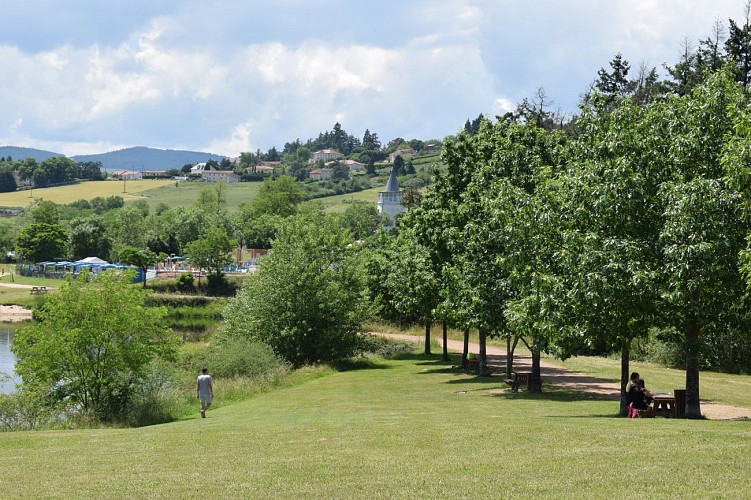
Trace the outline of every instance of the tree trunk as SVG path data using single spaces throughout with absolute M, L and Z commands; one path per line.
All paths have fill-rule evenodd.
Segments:
M 540 371 L 540 362 L 541 354 L 536 344 L 533 344 L 533 349 L 531 350 L 532 358 L 532 379 L 530 385 L 530 392 L 537 393 L 542 393 L 542 387 Z
M 487 334 L 485 329 L 481 328 L 479 330 L 479 375 L 483 376 L 487 374 L 487 361 L 486 344 Z
M 507 338 L 507 344 L 506 367 L 506 378 L 511 380 L 513 371 L 513 362 L 514 352 L 519 340 L 519 336 L 514 336 L 513 344 L 510 337 Z
M 697 325 L 691 325 L 688 329 L 685 335 L 686 347 L 686 405 L 685 412 L 686 416 L 697 418 L 701 416 L 699 393 L 699 339 L 700 327 Z
M 447 344 L 448 343 L 447 324 L 446 320 L 443 320 L 442 324 L 443 344 L 443 360 L 445 361 L 449 361 L 448 349 Z
M 466 366 L 469 349 L 469 341 L 470 331 L 468 328 L 464 330 L 463 343 L 462 365 L 466 370 Z
M 431 322 L 429 319 L 425 321 L 425 339 L 424 354 L 427 355 L 431 355 L 430 337 L 431 333 Z
M 622 348 L 621 359 L 621 378 L 620 401 L 620 407 L 619 414 L 626 417 L 628 408 L 626 393 L 626 389 L 630 376 L 629 369 L 630 371 L 630 340 L 626 342 Z

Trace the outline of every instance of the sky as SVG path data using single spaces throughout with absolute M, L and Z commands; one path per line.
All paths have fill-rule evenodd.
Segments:
M 641 64 L 658 68 L 678 61 L 686 40 L 692 45 L 709 36 L 716 21 L 743 20 L 744 0 L 378 0 L 37 0 L 2 2 L 0 38 L 0 144 L 44 149 L 68 155 L 101 153 L 133 146 L 202 151 L 233 157 L 244 151 L 281 149 L 285 142 L 315 138 L 338 122 L 346 132 L 361 139 L 367 129 L 385 143 L 395 138 L 431 140 L 454 134 L 480 114 L 493 117 L 514 109 L 524 98 L 532 98 L 541 87 L 552 102 L 551 110 L 574 114 L 581 96 L 618 51 L 631 63 L 633 73 Z

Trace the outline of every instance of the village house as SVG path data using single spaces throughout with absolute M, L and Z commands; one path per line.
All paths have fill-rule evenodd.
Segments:
M 338 151 L 331 149 L 325 149 L 314 152 L 308 163 L 313 163 L 319 160 L 323 160 L 325 162 L 336 159 L 342 156 Z
M 224 181 L 228 183 L 235 183 L 240 182 L 240 177 L 232 171 L 228 170 L 203 170 L 201 176 L 204 181 L 211 182 Z
M 362 163 L 361 163 L 354 160 L 349 159 L 345 160 L 340 160 L 339 163 L 348 166 L 349 170 L 352 171 L 361 171 L 365 169 L 366 165 Z
M 167 174 L 165 170 L 158 171 L 154 170 L 149 170 L 151 171 L 144 171 L 142 175 L 144 179 L 153 179 L 162 178 L 167 176 Z
M 321 169 L 316 169 L 309 172 L 309 178 L 313 180 L 326 180 L 331 178 L 333 174 L 333 169 L 329 168 L 325 168 Z
M 112 176 L 120 179 L 127 180 L 132 180 L 143 179 L 143 174 L 139 171 L 129 171 L 124 170 L 120 171 L 112 172 Z

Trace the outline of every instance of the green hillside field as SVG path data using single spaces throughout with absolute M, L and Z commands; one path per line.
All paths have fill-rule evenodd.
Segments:
M 135 429 L 110 429 L 0 433 L 0 488 L 10 498 L 70 497 L 81 498 L 268 498 L 624 498 L 642 496 L 681 498 L 744 498 L 751 489 L 751 422 L 671 419 L 627 419 L 615 417 L 617 402 L 569 392 L 510 393 L 500 377 L 474 377 L 461 374 L 439 358 L 414 354 L 398 360 L 371 360 L 342 373 L 323 368 L 313 369 L 305 382 L 262 394 L 244 402 L 209 410 L 207 419 L 200 419 L 197 405 L 194 417 L 174 423 Z M 222 401 L 222 380 L 216 380 L 216 397 Z

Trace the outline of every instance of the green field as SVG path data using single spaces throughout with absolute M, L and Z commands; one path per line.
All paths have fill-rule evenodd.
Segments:
M 462 375 L 436 358 L 414 355 L 401 360 L 379 361 L 348 371 L 315 377 L 306 383 L 262 394 L 247 401 L 209 411 L 207 420 L 196 417 L 175 423 L 144 428 L 4 433 L 0 437 L 0 485 L 6 497 L 61 497 L 238 498 L 486 498 L 574 497 L 599 498 L 650 496 L 677 498 L 745 498 L 751 489 L 751 422 L 616 418 L 617 403 L 570 393 L 510 394 L 497 376 L 481 378 Z M 216 381 L 216 396 L 222 398 L 222 380 Z
M 345 211 L 350 204 L 358 201 L 372 203 L 374 204 L 378 202 L 378 193 L 385 188 L 382 186 L 357 192 L 333 196 L 312 200 L 307 203 L 320 203 L 326 212 L 336 213 Z
M 83 199 L 88 200 L 97 197 L 121 196 L 127 202 L 147 198 L 146 192 L 164 186 L 175 186 L 175 180 L 146 180 L 122 181 L 108 180 L 106 181 L 89 181 L 78 184 L 5 193 L 0 193 L 0 206 L 13 207 L 24 207 L 32 203 L 36 199 L 48 200 L 60 204 L 68 204 Z

